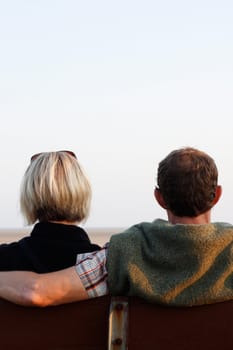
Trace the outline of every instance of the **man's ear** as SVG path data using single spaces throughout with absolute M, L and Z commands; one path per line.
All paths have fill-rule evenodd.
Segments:
M 218 185 L 216 188 L 214 200 L 213 198 L 213 205 L 215 205 L 219 200 L 221 196 L 222 192 L 222 187 Z
M 162 195 L 159 189 L 156 187 L 154 191 L 154 196 L 158 203 L 163 209 L 167 209 L 167 208 Z

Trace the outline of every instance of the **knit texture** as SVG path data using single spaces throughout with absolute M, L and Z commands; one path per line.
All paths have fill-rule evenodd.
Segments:
M 112 295 L 119 295 L 138 296 L 157 303 L 176 306 L 188 306 L 214 303 L 233 299 L 233 226 L 227 223 L 218 223 L 198 225 L 171 224 L 164 220 L 158 219 L 151 223 L 141 223 L 130 228 L 122 233 L 112 236 L 110 240 L 107 262 L 109 290 Z

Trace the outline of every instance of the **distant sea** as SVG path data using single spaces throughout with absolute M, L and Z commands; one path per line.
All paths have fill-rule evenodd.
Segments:
M 85 230 L 88 234 L 92 242 L 97 244 L 101 246 L 107 242 L 108 242 L 112 234 L 121 232 L 125 229 L 123 228 L 112 228 L 105 227 L 101 228 L 84 228 Z M 4 228 L 0 229 L 0 243 L 7 243 L 11 242 L 16 241 L 28 235 L 29 235 L 32 230 L 32 227 L 28 228 L 8 228 L 4 229 Z

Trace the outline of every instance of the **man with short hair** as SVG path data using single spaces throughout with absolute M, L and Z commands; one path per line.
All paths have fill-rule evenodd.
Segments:
M 149 301 L 168 305 L 181 306 L 199 305 L 218 302 L 233 299 L 233 226 L 227 223 L 211 223 L 211 210 L 218 201 L 221 195 L 221 188 L 218 184 L 218 173 L 214 160 L 205 153 L 193 148 L 188 147 L 173 151 L 163 160 L 159 164 L 157 178 L 157 186 L 154 191 L 156 201 L 167 211 L 168 221 L 158 219 L 150 223 L 144 222 L 133 226 L 122 233 L 113 235 L 108 243 L 100 251 L 77 256 L 77 263 L 75 267 L 52 273 L 40 275 L 29 272 L 0 272 L 0 296 L 11 301 L 25 305 L 35 305 L 40 306 L 53 305 L 96 297 L 109 293 L 113 295 L 132 295 L 144 298 Z

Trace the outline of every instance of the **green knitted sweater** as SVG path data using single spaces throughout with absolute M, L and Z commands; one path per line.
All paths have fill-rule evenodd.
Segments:
M 201 225 L 171 224 L 164 220 L 158 219 L 151 223 L 143 223 L 133 226 L 122 233 L 112 236 L 110 240 L 107 262 L 109 290 L 112 295 L 119 295 L 138 296 L 153 302 L 176 306 L 188 306 L 214 303 L 233 299 L 233 226 L 226 223 L 217 223 Z

